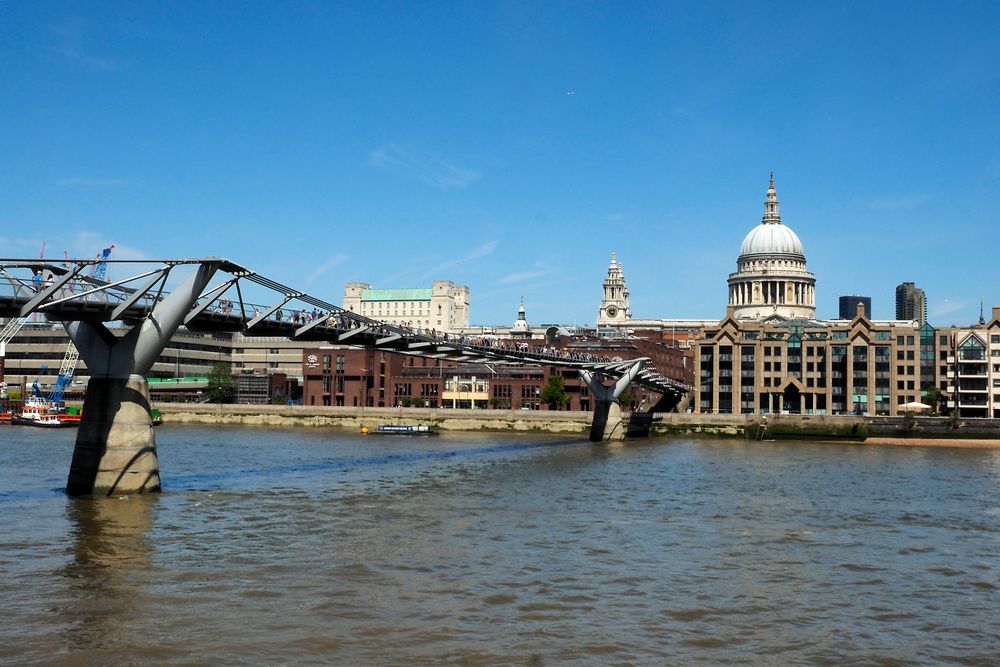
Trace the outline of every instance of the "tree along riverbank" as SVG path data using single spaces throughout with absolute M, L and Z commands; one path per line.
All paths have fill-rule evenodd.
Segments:
M 684 413 L 634 415 L 629 430 L 629 436 L 693 435 L 761 440 L 788 439 L 839 440 L 858 443 L 963 446 L 1000 446 L 1000 420 L 908 416 L 890 417 L 796 415 L 701 415 Z M 370 428 L 385 424 L 424 424 L 445 431 L 544 432 L 587 436 L 593 416 L 591 412 L 578 411 L 481 410 L 418 408 L 370 408 L 350 407 L 160 403 L 155 405 L 168 423 L 226 424 L 333 427 L 359 431 L 364 426 Z

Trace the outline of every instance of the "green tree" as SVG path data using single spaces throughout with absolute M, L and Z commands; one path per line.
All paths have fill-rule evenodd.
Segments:
M 631 387 L 627 387 L 618 398 L 619 404 L 623 408 L 627 409 L 631 407 L 634 400 L 634 395 L 632 391 Z
M 209 402 L 218 403 L 228 403 L 232 402 L 235 396 L 235 385 L 229 364 L 223 362 L 219 362 L 214 364 L 208 378 L 206 393 Z
M 944 399 L 944 395 L 939 388 L 933 385 L 930 385 L 924 389 L 922 394 L 923 402 L 931 406 L 933 414 L 938 414 L 942 411 L 940 409 Z
M 565 384 L 563 378 L 559 375 L 554 373 L 549 376 L 548 381 L 542 389 L 540 395 L 540 401 L 548 405 L 550 409 L 556 409 L 557 406 L 569 404 L 570 398 L 565 388 Z

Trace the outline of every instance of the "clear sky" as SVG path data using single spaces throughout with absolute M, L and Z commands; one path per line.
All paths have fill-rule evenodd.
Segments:
M 197 2 L 0 0 L 0 256 L 36 256 L 44 240 L 49 256 L 93 256 L 105 244 L 116 243 L 118 258 L 222 256 L 338 304 L 346 281 L 361 280 L 382 288 L 428 286 L 433 279 L 450 279 L 471 287 L 473 324 L 512 323 L 522 295 L 530 322 L 594 323 L 612 249 L 623 260 L 635 318 L 722 318 L 741 240 L 761 219 L 769 171 L 773 169 L 784 220 L 804 242 L 809 269 L 816 274 L 818 316 L 834 317 L 840 294 L 870 295 L 875 318 L 892 318 L 895 284 L 910 280 L 926 290 L 931 324 L 970 323 L 1000 298 L 1000 103 L 1000 2 L 936 2 L 503 2 Z

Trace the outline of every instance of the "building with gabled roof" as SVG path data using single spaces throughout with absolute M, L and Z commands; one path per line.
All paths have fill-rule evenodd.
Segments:
M 823 322 L 774 316 L 758 320 L 735 318 L 734 306 L 730 305 L 725 318 L 716 325 L 702 328 L 695 343 L 696 389 L 695 411 L 705 413 L 766 414 L 772 413 L 831 414 L 896 414 L 900 405 L 920 400 L 923 381 L 919 353 L 921 342 L 919 325 L 914 321 L 868 320 L 860 304 L 854 319 Z

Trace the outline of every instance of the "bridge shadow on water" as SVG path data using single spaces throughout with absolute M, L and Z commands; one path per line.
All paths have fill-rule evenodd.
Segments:
M 443 450 L 425 450 L 409 452 L 396 452 L 365 456 L 355 456 L 262 467 L 246 467 L 234 470 L 180 474 L 163 473 L 163 492 L 180 491 L 200 491 L 215 490 L 213 483 L 223 483 L 246 479 L 263 480 L 288 476 L 328 472 L 350 472 L 409 464 L 482 459 L 497 455 L 591 445 L 588 440 L 574 439 L 548 442 L 520 443 L 463 448 L 451 448 Z

